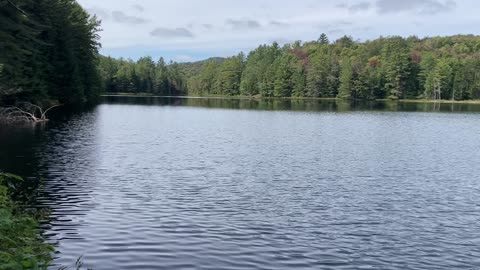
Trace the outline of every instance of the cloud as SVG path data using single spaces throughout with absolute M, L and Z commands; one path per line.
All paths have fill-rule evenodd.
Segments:
M 290 24 L 278 21 L 270 21 L 269 25 L 276 27 L 288 27 L 289 25 Z
M 351 21 L 341 20 L 337 20 L 339 21 L 334 21 L 328 24 L 324 24 L 320 25 L 317 26 L 323 30 L 321 31 L 326 31 L 327 34 L 335 36 L 338 36 L 342 34 L 347 33 L 353 30 L 352 26 L 357 25 L 355 24 Z
M 238 30 L 248 30 L 257 29 L 261 27 L 260 23 L 254 20 L 241 20 L 227 19 L 226 22 L 226 24 L 232 27 L 233 29 Z
M 335 21 L 329 24 L 320 25 L 321 28 L 325 28 L 324 27 L 328 28 L 332 28 L 345 27 L 352 26 L 353 24 L 354 23 L 350 21 L 340 20 L 339 21 Z
M 112 14 L 114 21 L 119 22 L 117 23 L 134 24 L 144 24 L 148 22 L 149 21 L 143 18 L 134 16 L 130 16 L 121 11 L 113 11 Z
M 92 15 L 94 14 L 98 17 L 103 20 L 108 20 L 110 17 L 109 12 L 107 10 L 100 8 L 93 7 L 91 8 L 87 8 L 88 13 Z
M 439 13 L 451 11 L 456 8 L 456 3 L 452 0 L 446 0 L 448 1 L 440 0 L 400 0 L 402 1 L 394 0 L 377 0 L 376 4 L 378 9 L 378 13 L 382 14 L 403 12 L 406 11 L 413 11 L 418 12 L 422 14 L 434 15 Z
M 344 33 L 346 32 L 342 29 L 338 28 L 339 29 L 332 29 L 328 31 L 328 34 L 333 35 L 339 35 Z
M 157 28 L 156 28 L 152 31 L 150 33 L 151 36 L 164 38 L 193 38 L 194 36 L 192 32 L 185 28 L 173 28 L 175 29 L 159 27 Z
M 209 30 L 213 29 L 213 25 L 209 24 L 205 24 L 207 23 L 201 25 L 204 29 Z
M 143 12 L 145 10 L 144 7 L 138 4 L 136 4 L 132 6 L 132 8 L 138 11 Z
M 354 28 L 355 31 L 371 31 L 373 28 L 369 26 L 366 26 L 362 27 Z
M 398 35 L 404 36 L 415 35 L 421 37 L 461 33 L 479 35 L 480 16 L 477 14 L 480 7 L 480 1 L 473 0 L 317 0 L 288 1 L 284 0 L 236 1 L 214 0 L 201 1 L 195 0 L 162 1 L 148 0 L 76 0 L 83 6 L 99 16 L 104 22 L 100 33 L 103 46 L 101 53 L 115 52 L 115 56 L 136 57 L 146 54 L 159 57 L 169 50 L 175 51 L 164 56 L 169 60 L 178 55 L 190 55 L 200 58 L 218 55 L 224 56 L 233 55 L 241 51 L 247 52 L 261 44 L 280 37 L 296 40 L 316 40 L 322 32 L 327 33 L 331 40 L 339 37 L 341 32 L 363 40 L 371 40 L 379 36 Z M 119 18 L 135 16 L 140 18 L 133 22 L 149 21 L 143 24 L 130 24 L 115 22 L 111 11 L 121 11 L 125 14 Z M 143 13 L 133 8 L 134 4 L 140 4 L 144 9 Z M 367 6 L 359 4 L 363 2 L 371 3 L 367 10 L 361 10 Z M 126 31 L 129 27 L 137 27 L 136 31 Z M 159 16 L 158 10 L 177 12 L 164 12 Z M 187 29 L 178 31 L 177 27 Z M 157 27 L 165 28 L 153 31 Z M 191 22 L 193 27 L 188 27 Z
M 456 8 L 456 2 L 450 0 L 443 3 L 436 1 L 430 1 L 432 2 L 428 5 L 426 5 L 422 11 L 422 13 L 432 15 L 439 13 L 452 11 L 452 10 Z
M 194 30 L 197 29 L 203 31 L 209 31 L 214 29 L 215 28 L 214 25 L 207 23 L 201 23 L 191 22 L 186 25 L 186 28 L 190 30 Z
M 371 4 L 368 2 L 360 2 L 356 4 L 354 4 L 348 7 L 349 12 L 354 13 L 361 11 L 364 11 L 370 9 Z

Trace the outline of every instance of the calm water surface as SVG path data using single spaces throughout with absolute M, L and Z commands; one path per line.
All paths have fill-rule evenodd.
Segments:
M 58 244 L 54 270 L 60 265 L 70 266 L 83 254 L 85 266 L 96 269 L 480 269 L 480 109 L 478 105 L 449 105 L 385 103 L 354 104 L 331 101 L 273 101 L 131 98 L 108 98 L 105 103 L 89 111 L 55 120 L 43 128 L 10 130 L 0 127 L 0 169 L 22 174 L 32 180 L 43 178 L 35 205 L 51 209 L 51 217 L 41 226 L 48 240 Z

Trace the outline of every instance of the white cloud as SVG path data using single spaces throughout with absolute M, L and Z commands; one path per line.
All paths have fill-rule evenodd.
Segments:
M 135 48 L 148 48 L 148 52 L 155 50 L 160 54 L 164 51 L 173 50 L 182 50 L 181 54 L 171 55 L 172 59 L 179 55 L 191 55 L 187 52 L 195 52 L 195 57 L 202 53 L 212 55 L 234 54 L 241 50 L 249 50 L 263 43 L 267 43 L 273 40 L 316 40 L 322 32 L 329 33 L 329 39 L 333 40 L 345 34 L 350 35 L 357 39 L 371 39 L 379 36 L 398 35 L 443 35 L 457 33 L 479 34 L 480 17 L 475 13 L 480 7 L 480 2 L 473 0 L 345 0 L 340 2 L 335 0 L 250 0 L 236 1 L 214 0 L 121 0 L 77 0 L 86 8 L 100 17 L 103 21 L 101 34 L 103 47 L 102 52 L 114 51 L 119 53 L 123 47 L 127 55 Z
M 394 13 L 408 11 L 416 11 L 424 14 L 428 14 L 433 15 L 438 13 L 447 12 L 453 11 L 456 7 L 456 2 L 452 0 L 400 0 L 402 1 L 394 0 L 378 0 L 377 3 L 379 13 Z
M 148 22 L 148 20 L 144 18 L 135 16 L 128 15 L 125 13 L 121 11 L 113 11 L 112 14 L 112 16 L 115 22 L 123 24 L 144 24 Z
M 226 22 L 226 24 L 232 27 L 232 29 L 237 30 L 250 30 L 257 29 L 261 27 L 261 25 L 258 21 L 249 19 L 238 19 L 240 20 L 232 19 L 227 19 Z
M 172 29 L 160 27 L 159 27 L 157 28 L 156 28 L 152 31 L 150 33 L 151 36 L 168 39 L 171 38 L 175 39 L 176 38 L 193 38 L 194 36 L 191 31 L 190 31 L 185 28 L 178 28 Z

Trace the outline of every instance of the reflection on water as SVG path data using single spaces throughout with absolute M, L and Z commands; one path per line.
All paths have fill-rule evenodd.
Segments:
M 43 223 L 45 235 L 58 245 L 54 269 L 61 265 L 72 266 L 81 254 L 86 266 L 96 269 L 473 269 L 480 268 L 480 185 L 477 166 L 480 162 L 480 114 L 470 113 L 478 110 L 478 106 L 455 104 L 452 113 L 431 113 L 433 104 L 386 102 L 357 103 L 317 100 L 313 101 L 129 98 L 106 98 L 105 103 L 92 110 L 55 119 L 43 128 L 0 129 L 0 169 L 43 180 L 35 206 L 51 208 L 51 217 Z M 448 104 L 441 104 L 440 111 L 451 111 Z
M 237 99 L 215 98 L 183 98 L 173 97 L 169 98 L 163 97 L 146 97 L 124 96 L 108 96 L 104 98 L 104 102 L 108 104 L 165 105 L 202 107 L 209 108 L 240 109 L 265 110 L 282 110 L 305 111 L 326 111 L 339 112 L 362 111 L 405 111 L 428 112 L 480 112 L 480 104 L 458 103 L 403 102 L 401 101 L 370 101 L 354 100 L 302 99 L 298 100 L 282 99 Z

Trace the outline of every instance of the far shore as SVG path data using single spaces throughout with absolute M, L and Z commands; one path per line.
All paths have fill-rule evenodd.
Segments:
M 304 97 L 273 97 L 251 96 L 224 96 L 220 95 L 206 96 L 171 96 L 157 95 L 146 93 L 106 93 L 100 96 L 105 97 L 136 97 L 140 98 L 145 97 L 168 98 L 195 99 L 231 99 L 254 100 L 267 100 L 265 99 L 274 100 L 328 100 L 332 101 L 336 100 L 341 101 L 347 101 L 347 100 L 336 98 L 326 98 Z M 420 99 L 400 99 L 396 100 L 392 99 L 378 99 L 368 100 L 360 99 L 357 101 L 380 101 L 393 102 L 416 103 L 432 103 L 455 104 L 480 104 L 480 100 L 463 100 L 459 101 L 455 100 L 442 100 Z

